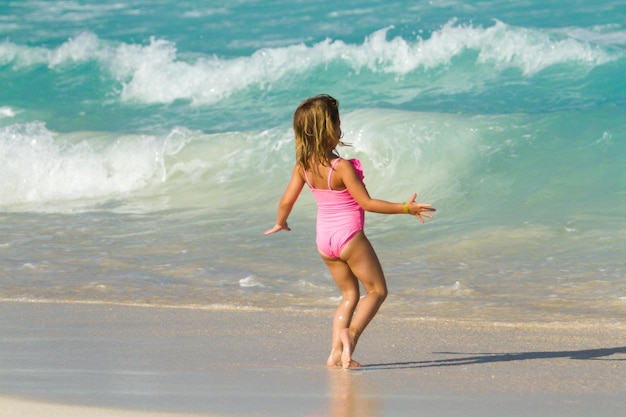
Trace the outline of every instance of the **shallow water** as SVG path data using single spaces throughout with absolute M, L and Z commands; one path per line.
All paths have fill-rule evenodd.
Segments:
M 339 294 L 314 247 L 314 201 L 305 190 L 289 222 L 294 231 L 268 237 L 261 234 L 274 222 L 275 208 L 294 161 L 291 114 L 301 99 L 325 91 L 339 99 L 345 140 L 353 145 L 339 152 L 363 161 L 368 190 L 375 197 L 402 202 L 414 192 L 439 209 L 435 219 L 423 225 L 407 217 L 367 214 L 366 231 L 381 257 L 391 292 L 384 309 L 397 316 L 502 321 L 623 321 L 626 316 L 625 235 L 622 209 L 625 205 L 626 105 L 624 9 L 617 3 L 532 2 L 519 5 L 502 2 L 370 2 L 306 5 L 290 2 L 270 7 L 248 2 L 230 2 L 206 8 L 193 2 L 101 2 L 97 3 L 27 1 L 0 6 L 0 161 L 4 169 L 0 184 L 0 299 L 176 305 L 198 308 L 284 308 L 333 309 Z

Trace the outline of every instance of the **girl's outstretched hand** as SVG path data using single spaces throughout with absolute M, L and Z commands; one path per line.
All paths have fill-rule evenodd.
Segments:
M 282 230 L 289 231 L 291 230 L 288 225 L 287 223 L 286 223 L 282 225 L 280 224 L 276 224 L 270 229 L 264 232 L 264 235 L 266 235 L 278 232 Z
M 428 214 L 430 212 L 435 212 L 436 210 L 432 205 L 423 203 L 419 203 L 415 201 L 417 197 L 417 193 L 414 193 L 411 198 L 407 202 L 409 212 L 408 214 L 414 215 L 419 219 L 421 223 L 425 223 L 423 217 L 432 218 L 432 215 Z

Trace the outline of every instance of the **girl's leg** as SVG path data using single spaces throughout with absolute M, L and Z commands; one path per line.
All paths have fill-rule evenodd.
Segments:
M 341 339 L 341 330 L 349 328 L 354 311 L 360 297 L 358 281 L 348 266 L 346 262 L 340 259 L 336 259 L 330 258 L 320 253 L 336 283 L 342 294 L 342 299 L 336 310 L 333 320 L 332 339 L 331 352 L 327 361 L 327 366 L 332 367 L 337 366 L 341 366 L 341 358 L 343 347 Z
M 351 366 L 351 357 L 360 336 L 377 312 L 387 295 L 387 287 L 383 271 L 377 256 L 371 244 L 363 232 L 361 231 L 350 240 L 342 250 L 341 256 L 351 273 L 355 277 L 363 284 L 366 294 L 360 301 L 347 329 L 343 328 L 339 335 L 343 342 L 342 359 L 342 366 L 346 368 Z

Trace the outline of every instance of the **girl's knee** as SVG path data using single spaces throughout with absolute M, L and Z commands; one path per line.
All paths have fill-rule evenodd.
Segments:
M 359 291 L 347 291 L 342 293 L 343 302 L 347 302 L 353 304 L 351 305 L 356 305 L 360 299 L 360 295 Z
M 382 301 L 383 301 L 387 298 L 388 292 L 387 288 L 385 287 L 383 291 L 380 294 L 380 295 L 382 298 L 381 302 Z
M 388 291 L 385 285 L 381 287 L 376 287 L 371 289 L 367 291 L 367 295 L 371 297 L 375 297 L 377 299 L 379 303 L 381 303 L 387 298 L 388 292 Z

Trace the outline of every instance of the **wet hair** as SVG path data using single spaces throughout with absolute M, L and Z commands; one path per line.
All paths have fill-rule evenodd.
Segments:
M 315 172 L 317 165 L 330 166 L 328 155 L 337 145 L 345 145 L 340 140 L 340 123 L 338 103 L 333 97 L 324 94 L 305 99 L 295 110 L 293 120 L 293 127 L 295 135 L 296 155 L 296 161 L 306 170 L 310 170 L 313 165 Z

